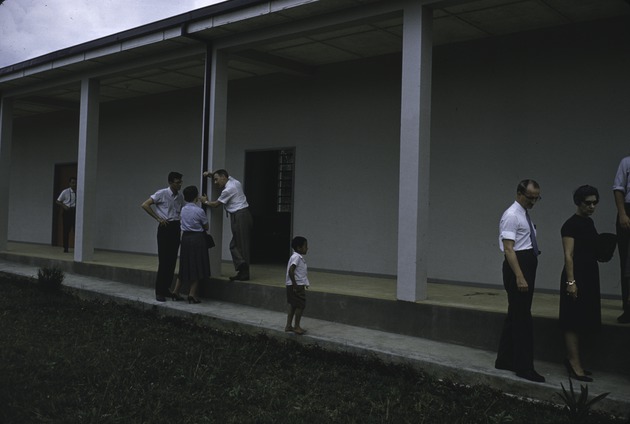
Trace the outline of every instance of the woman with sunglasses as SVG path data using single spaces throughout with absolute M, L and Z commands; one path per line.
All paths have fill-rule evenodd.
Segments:
M 596 252 L 596 246 L 598 234 L 593 221 L 590 217 L 594 212 L 599 199 L 599 194 L 596 188 L 585 184 L 574 191 L 573 198 L 574 202 L 577 207 L 576 213 L 567 220 L 561 228 L 561 232 L 564 255 L 564 267 L 561 281 L 559 318 L 560 326 L 563 332 L 567 353 L 564 364 L 570 377 L 582 381 L 592 382 L 591 373 L 583 368 L 579 353 L 579 339 L 584 335 L 597 331 L 601 325 L 601 309 L 599 271 Z

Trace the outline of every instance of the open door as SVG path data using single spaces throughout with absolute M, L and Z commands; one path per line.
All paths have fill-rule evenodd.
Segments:
M 66 164 L 56 164 L 54 173 L 53 194 L 52 204 L 53 210 L 53 222 L 51 242 L 51 246 L 63 246 L 63 221 L 61 213 L 61 209 L 55 202 L 63 190 L 68 187 L 70 178 L 77 176 L 77 163 L 68 163 Z M 74 249 L 74 232 L 71 232 L 69 240 L 69 247 Z
M 251 262 L 263 264 L 282 264 L 286 263 L 291 253 L 290 242 L 291 244 L 293 199 L 294 165 L 295 149 L 255 151 L 246 152 L 244 188 L 253 218 L 254 224 L 251 247 Z

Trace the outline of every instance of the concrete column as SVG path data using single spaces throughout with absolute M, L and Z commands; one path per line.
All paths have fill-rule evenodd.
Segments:
M 94 241 L 96 218 L 95 213 L 98 140 L 99 124 L 99 97 L 100 85 L 99 81 L 91 79 L 82 79 L 81 86 L 79 128 L 78 163 L 77 186 L 77 199 L 74 260 L 78 262 L 90 261 L 93 257 L 94 249 Z
M 207 114 L 203 119 L 208 119 L 208 129 L 209 141 L 207 162 L 211 171 L 225 167 L 226 153 L 227 98 L 228 84 L 228 57 L 226 52 L 213 48 L 211 57 L 207 54 L 206 66 L 209 71 L 209 98 Z M 223 243 L 223 219 L 224 213 L 223 208 L 210 209 L 210 232 L 215 239 L 216 247 L 210 250 L 210 262 L 212 275 L 219 276 L 221 267 Z M 219 193 L 210 180 L 208 190 L 208 198 L 215 201 Z
M 4 97 L 0 99 L 0 251 L 7 251 L 8 233 L 9 197 L 10 185 L 10 173 L 12 137 L 13 117 L 13 99 Z
M 429 191 L 431 93 L 432 41 L 432 11 L 413 1 L 406 1 L 404 7 L 403 31 L 402 87 L 401 100 L 400 167 L 398 232 L 397 299 L 407 301 L 425 300 L 427 296 L 428 207 Z

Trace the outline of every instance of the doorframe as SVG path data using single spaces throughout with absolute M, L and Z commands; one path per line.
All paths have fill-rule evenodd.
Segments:
M 291 206 L 289 224 L 289 237 L 287 249 L 288 257 L 291 255 L 291 250 L 290 243 L 293 237 L 294 231 L 294 227 L 295 195 L 295 173 L 297 149 L 296 146 L 286 146 L 284 147 L 274 147 L 251 149 L 244 150 L 243 163 L 243 170 L 244 168 L 243 176 L 244 190 L 248 189 L 245 185 L 247 174 L 247 157 L 248 153 L 269 152 L 275 152 L 288 151 L 292 152 L 293 156 L 291 180 Z

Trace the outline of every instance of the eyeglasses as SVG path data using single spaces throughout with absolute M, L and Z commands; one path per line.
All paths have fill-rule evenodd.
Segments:
M 542 199 L 542 197 L 540 196 L 529 196 L 523 193 L 522 195 L 526 198 L 531 201 L 538 201 Z
M 589 201 L 584 200 L 584 201 L 580 202 L 587 206 L 593 206 L 597 205 L 599 201 L 597 200 L 593 201 Z

